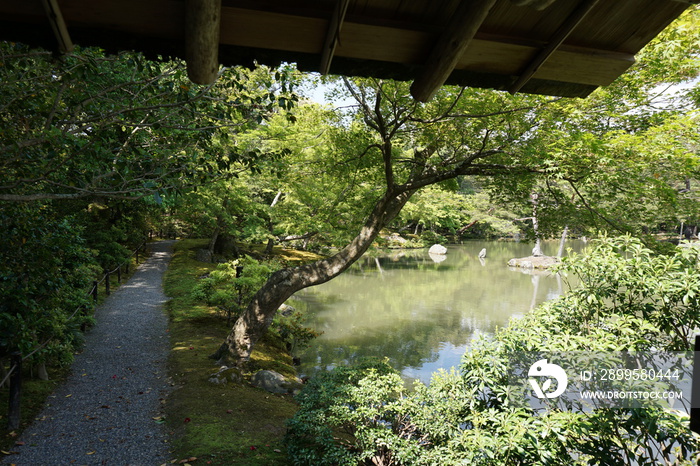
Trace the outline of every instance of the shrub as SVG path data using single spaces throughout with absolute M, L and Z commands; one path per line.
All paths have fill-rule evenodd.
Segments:
M 192 298 L 206 302 L 210 306 L 215 306 L 224 312 L 228 323 L 242 312 L 257 291 L 274 271 L 279 269 L 279 264 L 272 262 L 260 262 L 249 256 L 244 257 L 217 265 L 216 269 L 212 271 L 208 277 L 202 279 L 194 288 L 192 292 Z
M 300 350 L 308 346 L 311 340 L 323 334 L 311 328 L 303 325 L 304 313 L 295 310 L 288 315 L 277 313 L 269 330 L 273 332 L 280 337 L 280 339 L 286 343 L 289 352 L 294 355 Z

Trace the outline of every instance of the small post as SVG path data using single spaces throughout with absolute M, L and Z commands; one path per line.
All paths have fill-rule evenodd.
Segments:
M 135 261 L 138 266 L 139 263 L 139 255 L 140 245 L 135 251 Z
M 81 312 L 83 316 L 87 316 L 88 314 L 88 309 L 86 305 L 84 305 L 82 306 L 82 310 Z M 87 329 L 87 325 L 85 321 L 83 321 L 80 327 L 82 332 L 85 332 Z
M 120 264 L 117 268 L 117 279 L 119 286 L 121 283 L 121 266 Z
M 700 433 L 700 335 L 696 335 L 695 339 L 692 382 L 691 395 L 690 422 L 690 430 L 697 433 Z
M 105 291 L 107 296 L 109 296 L 111 292 L 110 291 L 110 273 L 111 272 L 107 271 L 105 273 Z
M 98 281 L 94 280 L 96 281 L 93 281 L 93 286 L 92 290 L 93 302 L 96 304 L 98 300 Z
M 130 267 L 130 258 L 126 263 L 125 268 L 125 272 L 128 276 L 129 273 Z
M 21 416 L 21 381 L 22 359 L 20 352 L 13 352 L 11 356 L 11 363 L 10 390 L 9 402 L 8 421 L 8 430 L 12 431 L 19 428 Z

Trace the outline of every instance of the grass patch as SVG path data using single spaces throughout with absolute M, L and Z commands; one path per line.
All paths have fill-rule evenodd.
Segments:
M 208 357 L 217 350 L 229 331 L 224 319 L 216 315 L 216 310 L 190 298 L 190 292 L 199 279 L 216 266 L 194 260 L 196 250 L 206 247 L 207 240 L 183 240 L 178 242 L 164 281 L 165 291 L 170 300 L 167 305 L 170 316 L 170 335 L 172 348 L 169 364 L 170 374 L 175 387 L 166 404 L 166 421 L 172 434 L 172 457 L 177 460 L 196 458 L 203 463 L 219 465 L 287 465 L 287 459 L 282 440 L 286 430 L 285 423 L 298 409 L 291 397 L 275 395 L 251 386 L 247 382 L 218 385 L 208 382 L 208 377 L 218 369 Z M 267 337 L 258 343 L 252 355 L 249 370 L 271 369 L 290 377 L 295 373 L 289 356 L 281 348 L 279 343 Z

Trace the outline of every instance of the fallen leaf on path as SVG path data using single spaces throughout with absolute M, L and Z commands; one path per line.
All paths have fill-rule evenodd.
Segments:
M 72 397 L 72 394 L 69 394 L 65 396 L 67 398 Z
M 96 453 L 96 451 L 92 451 L 85 453 L 88 455 L 92 455 Z
M 192 421 L 191 420 L 189 417 L 187 417 L 184 419 L 184 423 L 188 423 Z

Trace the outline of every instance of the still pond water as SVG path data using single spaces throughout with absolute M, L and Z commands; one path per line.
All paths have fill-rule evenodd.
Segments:
M 558 296 L 568 289 L 567 280 L 547 273 L 526 273 L 518 269 L 510 269 L 506 264 L 510 258 L 530 256 L 533 245 L 529 243 L 475 241 L 462 245 L 450 245 L 446 256 L 431 258 L 427 250 L 395 251 L 376 258 L 364 258 L 341 276 L 325 284 L 304 290 L 296 294 L 292 305 L 306 307 L 309 314 L 307 325 L 323 333 L 301 355 L 302 365 L 299 372 L 310 376 L 316 371 L 347 363 L 363 356 L 387 357 L 406 379 L 419 379 L 428 384 L 430 374 L 440 368 L 457 367 L 472 338 L 479 333 L 493 333 L 495 329 L 506 325 L 511 317 L 521 316 L 540 303 Z M 544 242 L 543 254 L 556 255 L 558 242 Z M 579 252 L 584 246 L 581 241 L 569 241 L 567 247 Z M 485 247 L 488 255 L 483 261 L 478 258 L 478 252 Z

